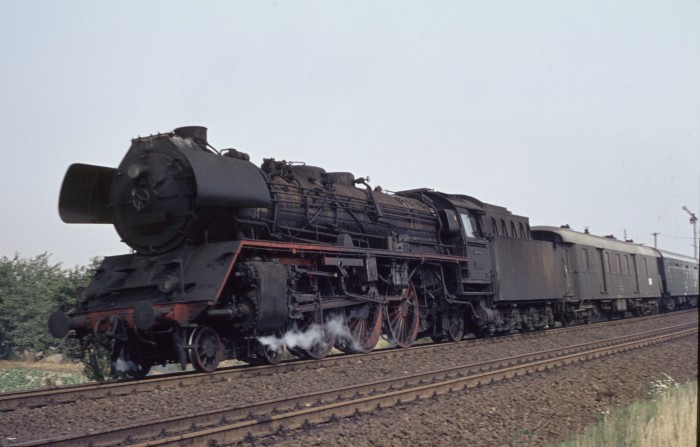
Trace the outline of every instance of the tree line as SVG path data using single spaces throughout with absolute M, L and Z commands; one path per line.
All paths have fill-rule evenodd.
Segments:
M 52 264 L 49 259 L 50 255 L 45 253 L 31 258 L 23 258 L 16 254 L 13 258 L 4 257 L 0 258 L 0 359 L 9 359 L 18 356 L 27 351 L 32 352 L 65 351 L 66 347 L 62 340 L 57 340 L 50 335 L 47 322 L 51 313 L 57 309 L 68 311 L 72 309 L 76 302 L 75 289 L 87 286 L 95 268 L 100 263 L 98 258 L 93 259 L 91 265 L 65 268 L 59 263 Z

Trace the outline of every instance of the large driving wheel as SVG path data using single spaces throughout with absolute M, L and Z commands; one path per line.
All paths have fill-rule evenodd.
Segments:
M 190 362 L 197 371 L 209 373 L 215 371 L 219 364 L 223 356 L 223 347 L 219 337 L 215 330 L 206 326 L 199 326 L 192 333 L 189 340 L 190 350 L 189 349 Z
M 315 340 L 309 348 L 302 348 L 302 355 L 311 359 L 321 359 L 326 357 L 331 351 L 334 346 L 336 338 L 336 335 L 327 330 L 324 326 L 320 326 L 321 337 Z
M 275 365 L 279 363 L 283 358 L 284 351 L 283 349 L 279 350 L 275 350 L 270 348 L 270 347 L 265 345 L 261 345 L 259 349 L 261 350 L 261 357 L 264 362 L 271 365 Z
M 459 341 L 463 338 L 465 325 L 462 309 L 457 305 L 452 304 L 443 313 L 442 324 L 448 339 L 453 342 Z
M 377 303 L 365 303 L 360 305 L 350 307 L 345 309 L 344 329 L 338 337 L 335 343 L 336 348 L 346 353 L 367 353 L 373 350 L 377 343 L 381 334 L 382 324 L 382 306 Z
M 410 347 L 417 337 L 419 326 L 419 315 L 418 298 L 416 290 L 412 282 L 403 292 L 400 300 L 391 301 L 387 304 L 386 317 L 387 334 L 391 343 L 403 348 Z
M 283 359 L 284 355 L 285 347 L 283 339 L 285 330 L 284 327 L 275 331 L 260 335 L 255 343 L 254 350 L 249 357 L 245 360 L 250 363 L 255 365 L 264 364 L 276 365 Z
M 335 344 L 337 332 L 328 329 L 327 324 L 320 324 L 315 321 L 314 313 L 308 313 L 297 327 L 299 343 L 293 346 L 287 345 L 288 351 L 297 356 L 312 359 L 321 359 L 327 356 L 331 351 Z M 329 321 L 336 321 L 328 319 L 325 323 Z

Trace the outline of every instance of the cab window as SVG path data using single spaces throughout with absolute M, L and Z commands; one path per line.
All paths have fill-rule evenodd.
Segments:
M 460 214 L 462 223 L 467 237 L 478 237 L 478 234 L 476 233 L 475 226 L 470 218 L 468 214 L 462 213 Z

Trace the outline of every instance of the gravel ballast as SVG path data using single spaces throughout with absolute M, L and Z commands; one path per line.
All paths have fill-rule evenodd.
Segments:
M 697 378 L 697 336 L 683 339 L 580 365 L 574 365 L 555 371 L 533 375 L 490 386 L 395 409 L 386 409 L 369 416 L 361 416 L 297 434 L 258 440 L 261 445 L 405 445 L 507 445 L 513 445 L 513 437 L 540 445 L 594 423 L 609 400 L 621 405 L 640 398 L 650 382 L 668 374 L 680 383 Z M 329 389 L 416 372 L 426 371 L 645 331 L 656 327 L 698 320 L 695 312 L 608 326 L 594 325 L 578 331 L 550 331 L 549 336 L 524 339 L 501 339 L 494 343 L 480 345 L 466 340 L 447 352 L 420 351 L 379 361 L 362 356 L 351 364 L 340 367 L 326 366 L 310 371 L 286 372 L 233 381 L 198 385 L 32 409 L 26 408 L 0 414 L 0 443 L 14 443 L 74 432 L 79 432 L 214 409 L 233 407 L 276 398 L 296 396 L 308 391 Z
M 521 377 L 504 382 L 391 408 L 282 436 L 274 436 L 258 440 L 253 445 L 298 447 L 307 446 L 447 446 L 540 446 L 562 441 L 598 422 L 604 412 L 645 398 L 651 382 L 665 379 L 667 374 L 680 383 L 697 380 L 697 358 L 698 338 L 695 336 L 580 364 L 573 364 L 557 370 Z M 252 445 L 245 442 L 238 445 Z

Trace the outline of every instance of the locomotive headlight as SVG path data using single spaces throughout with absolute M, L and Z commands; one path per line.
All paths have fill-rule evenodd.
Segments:
M 148 171 L 148 167 L 140 164 L 131 164 L 127 169 L 127 176 L 133 180 L 135 180 L 143 175 Z

